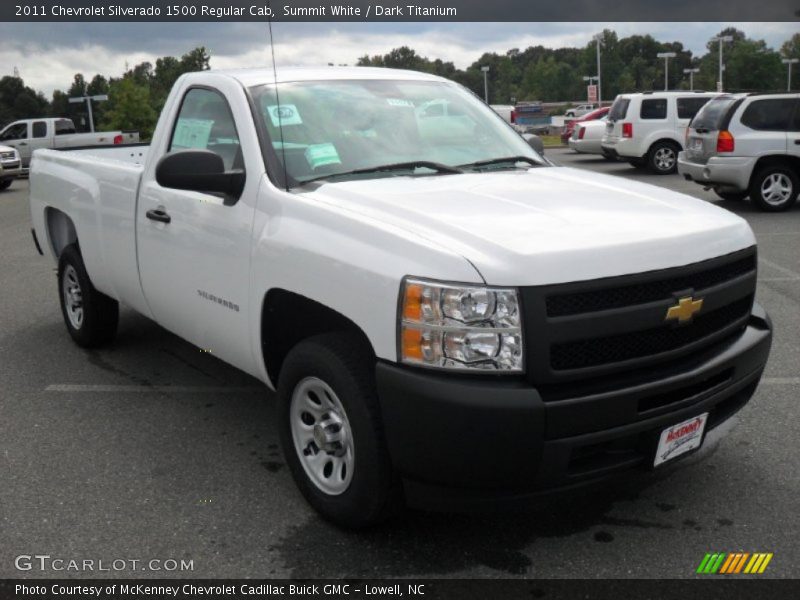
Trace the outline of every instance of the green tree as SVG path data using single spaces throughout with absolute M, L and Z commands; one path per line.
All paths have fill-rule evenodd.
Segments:
M 158 117 L 156 111 L 151 107 L 149 90 L 148 86 L 137 83 L 133 77 L 125 77 L 115 81 L 110 85 L 108 106 L 102 124 L 102 128 L 111 130 L 124 129 L 138 130 L 142 139 L 146 140 L 150 139 Z

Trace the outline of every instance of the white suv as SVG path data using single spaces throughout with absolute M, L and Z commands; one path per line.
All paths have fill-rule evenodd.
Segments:
M 718 94 L 711 92 L 672 91 L 625 94 L 618 95 L 609 113 L 605 134 L 602 140 L 602 151 L 604 156 L 626 160 L 635 167 L 646 168 L 657 174 L 670 174 L 676 171 L 678 153 L 682 150 L 687 126 L 703 105 Z
M 568 109 L 565 113 L 565 117 L 580 117 L 585 115 L 597 109 L 597 106 L 594 104 L 583 104 L 576 107 Z
M 685 178 L 714 189 L 721 198 L 727 200 L 741 200 L 748 196 L 762 210 L 774 212 L 788 209 L 797 200 L 800 189 L 800 93 L 771 93 L 770 94 L 724 95 L 709 102 L 696 116 L 687 132 L 686 150 L 679 155 L 678 170 Z

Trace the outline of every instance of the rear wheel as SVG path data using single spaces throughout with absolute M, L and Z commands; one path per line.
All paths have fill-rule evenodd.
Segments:
M 5 180 L 0 180 L 0 191 L 2 191 L 8 188 L 9 188 L 13 181 L 13 179 L 3 179 Z
M 751 200 L 762 210 L 770 212 L 778 212 L 786 210 L 792 206 L 797 199 L 800 186 L 797 174 L 789 167 L 782 165 L 772 165 L 764 168 L 757 172 L 751 181 L 750 194 Z
M 677 169 L 677 160 L 679 149 L 676 143 L 665 141 L 655 143 L 648 152 L 647 165 L 650 171 L 656 174 L 665 175 L 675 173 Z
M 66 326 L 70 335 L 77 344 L 83 347 L 97 347 L 113 340 L 117 330 L 119 309 L 117 301 L 96 290 L 90 280 L 78 248 L 73 244 L 64 248 L 59 259 L 58 276 L 59 295 L 62 312 Z
M 400 485 L 391 463 L 384 439 L 374 379 L 374 358 L 359 337 L 343 333 L 319 335 L 302 342 L 293 348 L 282 365 L 278 388 L 279 430 L 283 451 L 295 481 L 305 498 L 323 517 L 343 527 L 360 528 L 375 524 L 387 518 L 399 505 Z

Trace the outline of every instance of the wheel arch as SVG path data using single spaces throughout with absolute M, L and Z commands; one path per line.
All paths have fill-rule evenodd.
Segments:
M 271 384 L 276 388 L 284 360 L 293 347 L 305 339 L 322 333 L 343 332 L 356 334 L 366 346 L 374 360 L 375 352 L 369 338 L 362 328 L 345 315 L 317 301 L 297 293 L 281 288 L 272 288 L 263 297 L 260 324 L 260 343 L 262 359 Z
M 75 244 L 79 247 L 79 242 L 76 228 L 72 219 L 65 212 L 53 207 L 49 206 L 45 208 L 45 225 L 49 244 L 54 256 L 57 261 L 60 257 L 62 252 L 68 245 Z
M 755 178 L 763 168 L 771 166 L 786 166 L 791 168 L 795 172 L 796 176 L 800 177 L 800 157 L 796 157 L 785 154 L 772 154 L 759 157 L 754 166 L 752 171 L 749 184 L 752 185 Z

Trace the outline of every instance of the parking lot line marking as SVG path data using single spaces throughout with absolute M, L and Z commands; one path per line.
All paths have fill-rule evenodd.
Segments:
M 794 279 L 800 279 L 800 273 L 798 273 L 771 261 L 767 259 L 763 258 L 759 258 L 759 262 L 760 262 Z
M 266 388 L 258 387 L 237 387 L 215 386 L 178 386 L 162 385 L 158 386 L 136 385 L 96 385 L 74 384 L 51 384 L 44 389 L 48 392 L 85 393 L 159 393 L 163 392 L 174 393 L 188 393 L 192 394 L 199 393 L 263 393 Z
M 800 377 L 772 377 L 770 378 L 763 378 L 761 381 L 762 384 L 769 385 L 800 385 Z

